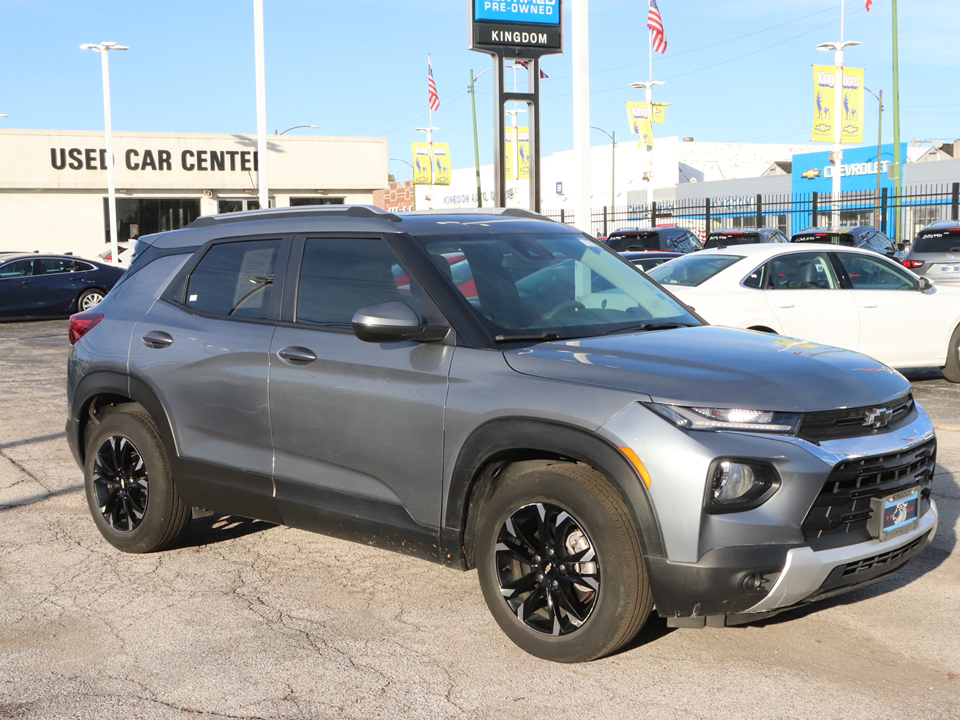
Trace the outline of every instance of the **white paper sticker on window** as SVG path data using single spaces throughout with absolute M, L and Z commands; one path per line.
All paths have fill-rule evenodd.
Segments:
M 188 302 L 196 302 L 198 299 L 198 295 L 196 294 L 191 294 L 188 299 Z

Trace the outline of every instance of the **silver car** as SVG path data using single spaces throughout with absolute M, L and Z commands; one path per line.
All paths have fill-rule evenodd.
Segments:
M 131 268 L 101 305 L 71 318 L 67 437 L 83 475 L 92 520 L 107 541 L 126 552 L 153 552 L 176 544 L 193 516 L 213 511 L 266 520 L 415 555 L 461 570 L 476 569 L 484 598 L 500 627 L 522 649 L 549 660 L 576 663 L 610 654 L 631 640 L 655 610 L 672 627 L 721 626 L 749 622 L 849 590 L 895 571 L 929 545 L 939 518 L 931 494 L 936 456 L 935 431 L 902 375 L 856 352 L 709 325 L 623 258 L 575 229 L 517 210 L 394 215 L 369 207 L 324 206 L 201 217 L 185 229 L 140 238 Z
M 940 221 L 930 225 L 919 232 L 913 242 L 910 251 L 902 261 L 903 265 L 917 274 L 939 283 L 960 284 L 960 221 Z

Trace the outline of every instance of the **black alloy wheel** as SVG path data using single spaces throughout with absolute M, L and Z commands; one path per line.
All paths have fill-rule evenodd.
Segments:
M 140 526 L 146 512 L 149 499 L 149 478 L 146 466 L 138 449 L 127 437 L 113 435 L 109 437 L 100 446 L 95 457 L 92 478 L 97 504 L 106 523 L 117 532 L 130 532 Z
M 502 471 L 491 494 L 477 508 L 474 548 L 479 580 L 488 609 L 505 634 L 524 651 L 554 662 L 585 662 L 613 653 L 632 639 L 650 616 L 653 602 L 638 530 L 620 492 L 601 473 L 583 464 L 556 462 L 518 472 Z
M 538 502 L 518 509 L 505 521 L 500 531 L 496 547 L 496 563 L 500 589 L 505 601 L 521 622 L 537 632 L 556 636 L 570 633 L 580 628 L 589 617 L 595 606 L 601 582 L 599 561 L 595 549 L 580 524 L 569 512 L 554 504 Z
M 164 443 L 151 416 L 137 403 L 104 408 L 99 414 L 99 422 L 90 428 L 84 467 L 86 499 L 94 522 L 105 539 L 119 550 L 135 553 L 155 552 L 173 544 L 182 534 L 192 518 L 192 508 L 184 503 L 177 492 Z

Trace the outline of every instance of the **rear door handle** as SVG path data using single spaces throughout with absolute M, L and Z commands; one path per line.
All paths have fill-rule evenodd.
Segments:
M 306 348 L 297 346 L 291 346 L 278 350 L 277 355 L 283 360 L 294 365 L 305 365 L 315 361 L 317 357 L 312 351 Z
M 862 304 L 861 307 L 866 308 L 876 308 L 879 306 L 875 303 L 871 303 L 873 304 Z
M 795 307 L 795 304 L 776 304 L 775 307 L 784 309 L 793 308 Z
M 166 332 L 154 330 L 146 333 L 142 336 L 142 340 L 147 347 L 154 349 L 158 349 L 170 346 L 173 342 L 173 337 Z

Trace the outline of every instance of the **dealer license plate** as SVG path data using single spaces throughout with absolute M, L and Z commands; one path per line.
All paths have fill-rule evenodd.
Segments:
M 960 265 L 941 265 L 940 270 L 941 274 L 960 274 Z
M 883 541 L 901 535 L 910 531 L 918 525 L 919 498 L 920 492 L 919 486 L 903 490 L 882 499 L 882 516 L 879 535 L 879 540 Z

